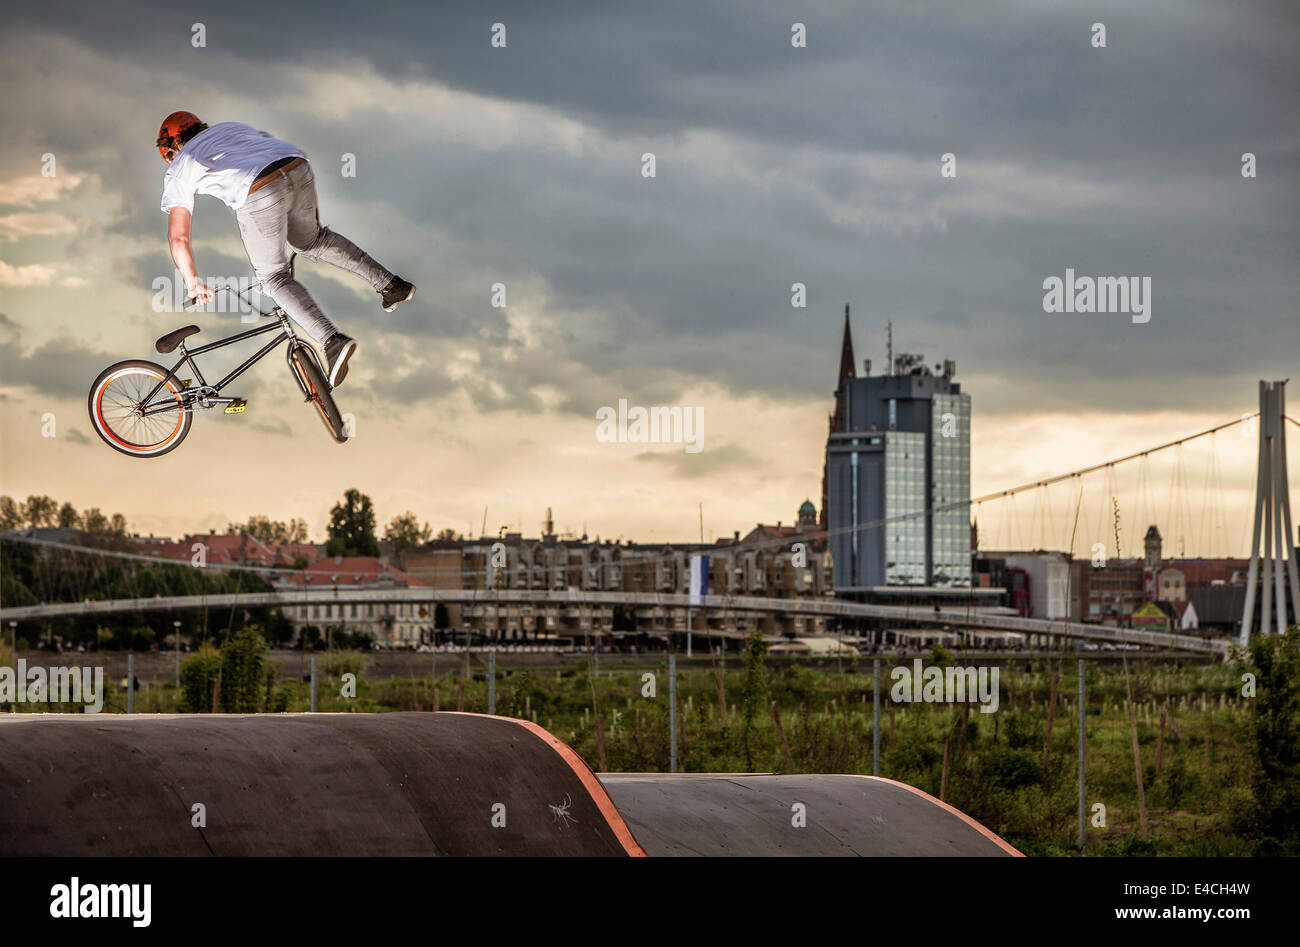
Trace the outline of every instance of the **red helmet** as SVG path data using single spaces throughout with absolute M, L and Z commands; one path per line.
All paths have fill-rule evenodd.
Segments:
M 183 131 L 197 125 L 204 124 L 193 114 L 186 111 L 176 111 L 167 116 L 160 127 L 156 145 L 164 160 L 171 162 L 183 146 L 180 136 Z

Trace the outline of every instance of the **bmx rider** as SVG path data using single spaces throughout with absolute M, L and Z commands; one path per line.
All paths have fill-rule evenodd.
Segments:
M 191 246 L 191 225 L 195 194 L 215 195 L 234 210 L 248 258 L 261 285 L 290 318 L 325 349 L 329 385 L 341 384 L 358 343 L 340 331 L 322 312 L 304 286 L 294 279 L 286 246 L 314 261 L 326 262 L 359 276 L 379 292 L 383 309 L 388 312 L 414 295 L 416 287 L 387 269 L 345 237 L 320 225 L 313 171 L 301 149 L 239 122 L 223 122 L 209 127 L 191 113 L 178 110 L 164 119 L 155 145 L 169 166 L 165 174 L 161 207 L 169 216 L 169 242 L 172 256 L 185 281 L 187 293 L 200 303 L 211 301 L 215 292 L 198 278 Z

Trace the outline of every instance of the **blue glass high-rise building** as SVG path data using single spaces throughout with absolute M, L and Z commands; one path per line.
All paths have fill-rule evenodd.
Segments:
M 827 443 L 823 507 L 833 561 L 835 592 L 852 594 L 886 586 L 925 586 L 939 588 L 970 588 L 971 579 L 969 500 L 970 496 L 970 397 L 953 378 L 956 363 L 947 360 L 931 369 L 920 355 L 898 355 L 888 373 L 872 377 L 868 361 L 864 378 L 855 374 L 847 306 L 839 385 Z

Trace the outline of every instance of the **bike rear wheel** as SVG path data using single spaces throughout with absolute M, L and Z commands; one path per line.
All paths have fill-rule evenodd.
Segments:
M 337 443 L 345 443 L 349 436 L 343 420 L 331 394 L 331 389 L 323 374 L 313 353 L 303 345 L 294 348 L 291 358 L 299 379 L 305 390 L 307 399 L 314 404 L 327 430 Z
M 88 410 L 96 433 L 112 448 L 130 456 L 156 457 L 175 449 L 188 434 L 192 421 L 192 412 L 186 409 L 179 380 L 172 376 L 153 396 L 149 404 L 150 414 L 144 414 L 143 400 L 167 375 L 168 369 L 146 360 L 126 360 L 110 366 L 101 372 L 92 385 L 88 398 Z

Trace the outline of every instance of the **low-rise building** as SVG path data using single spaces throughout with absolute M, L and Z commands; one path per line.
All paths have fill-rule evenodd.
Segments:
M 489 592 L 497 590 L 562 592 L 566 590 L 686 595 L 691 591 L 691 561 L 694 556 L 708 556 L 709 595 L 790 598 L 833 595 L 830 554 L 810 500 L 799 507 L 795 524 L 758 525 L 742 539 L 739 532 L 711 543 L 637 543 L 561 536 L 548 531 L 535 540 L 510 531 L 496 537 L 435 542 L 403 552 L 396 558 L 403 571 L 434 588 Z M 557 641 L 614 634 L 692 632 L 701 635 L 739 635 L 755 625 L 768 634 L 818 634 L 827 631 L 826 619 L 819 616 L 784 616 L 733 609 L 718 612 L 665 603 L 627 605 L 548 602 L 540 595 L 537 602 L 500 602 L 485 597 L 482 602 L 446 603 L 452 626 L 481 630 L 496 640 Z
M 414 602 L 364 602 L 322 601 L 317 594 L 310 601 L 284 606 L 283 611 L 299 633 L 306 626 L 316 626 L 324 637 L 333 626 L 370 635 L 378 647 L 395 648 L 417 646 L 431 639 L 436 620 L 432 603 Z M 300 571 L 284 576 L 279 583 L 282 588 L 289 589 L 344 591 L 428 587 L 429 583 L 409 575 L 377 557 L 326 557 Z

